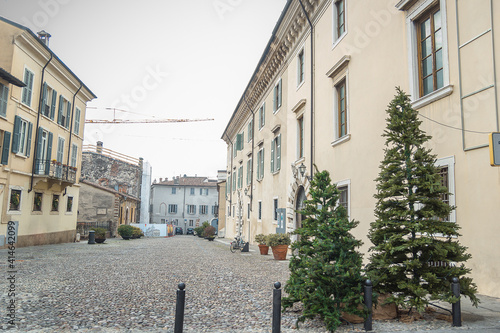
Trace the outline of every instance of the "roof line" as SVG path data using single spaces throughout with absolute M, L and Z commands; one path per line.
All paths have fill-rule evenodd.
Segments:
M 4 79 L 10 83 L 15 85 L 19 87 L 25 87 L 26 85 L 25 83 L 16 77 L 14 76 L 4 69 L 0 67 L 0 77 Z
M 276 37 L 276 33 L 284 18 L 284 17 L 288 10 L 293 0 L 287 0 L 287 2 L 273 30 L 272 34 L 256 67 L 236 107 L 221 137 L 222 140 L 227 131 L 229 126 L 234 118 L 245 96 L 245 94 L 256 75 L 261 65 L 264 61 L 269 51 L 270 47 L 272 43 Z
M 87 89 L 94 98 L 98 97 L 86 86 L 70 68 L 51 50 L 46 44 L 41 41 L 37 35 L 36 35 L 27 27 L 12 21 L 4 17 L 0 16 L 0 21 L 7 23 L 27 32 L 33 36 L 39 43 L 41 45 L 55 58 L 63 65 L 65 69 L 69 71 L 71 75 L 73 75 L 78 81 L 81 84 Z

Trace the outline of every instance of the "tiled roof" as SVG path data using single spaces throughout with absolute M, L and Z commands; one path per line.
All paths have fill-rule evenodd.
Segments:
M 206 177 L 177 177 L 177 178 L 170 180 L 165 180 L 155 183 L 154 185 L 178 186 L 189 186 L 210 187 L 216 187 L 217 185 L 217 181 L 215 180 L 211 180 Z

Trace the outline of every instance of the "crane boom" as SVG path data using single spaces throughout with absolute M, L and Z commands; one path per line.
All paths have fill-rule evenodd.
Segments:
M 173 123 L 194 122 L 211 121 L 215 120 L 211 118 L 207 118 L 205 119 L 135 119 L 137 120 L 131 119 L 128 120 L 124 119 L 115 119 L 111 120 L 95 119 L 86 119 L 84 123 L 91 124 L 104 124 L 102 123 L 111 124 L 121 124 L 144 123 Z

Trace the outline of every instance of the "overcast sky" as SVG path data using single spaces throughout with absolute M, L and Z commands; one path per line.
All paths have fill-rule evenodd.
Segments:
M 94 144 L 101 139 L 105 147 L 135 157 L 142 157 L 152 165 L 154 178 L 164 178 L 182 174 L 215 177 L 218 170 L 226 167 L 226 145 L 220 138 L 262 54 L 287 0 L 118 0 L 0 0 L 0 15 L 30 28 L 35 33 L 43 29 L 52 35 L 49 46 L 58 56 L 98 97 L 88 104 L 86 119 L 112 119 L 114 113 L 105 108 L 123 109 L 130 112 L 116 112 L 116 117 L 122 119 L 165 118 L 200 119 L 213 118 L 215 121 L 180 123 L 148 124 L 117 124 L 107 125 L 85 124 L 85 144 Z

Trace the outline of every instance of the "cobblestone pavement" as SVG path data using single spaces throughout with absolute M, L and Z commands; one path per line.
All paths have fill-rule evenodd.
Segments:
M 280 281 L 284 284 L 288 277 L 288 261 L 274 261 L 272 255 L 261 256 L 254 246 L 249 253 L 230 253 L 226 240 L 210 242 L 200 238 L 186 235 L 169 238 L 139 239 L 127 241 L 119 239 L 108 239 L 105 244 L 89 245 L 85 242 L 15 249 L 16 264 L 15 293 L 17 326 L 11 332 L 65 332 L 70 331 L 93 332 L 112 332 L 173 331 L 177 284 L 182 282 L 186 283 L 186 300 L 184 332 L 271 332 L 273 282 Z M 413 324 L 402 324 L 395 322 L 374 322 L 374 330 L 380 332 L 450 329 L 450 323 L 443 321 L 421 321 Z M 303 323 L 298 330 L 293 328 L 298 314 L 294 312 L 282 313 L 282 332 L 326 332 L 321 322 L 316 320 Z M 9 284 L 6 277 L 0 280 L 1 328 L 7 328 L 6 310 L 9 299 L 7 295 Z M 7 272 L 7 250 L 0 250 L 0 271 Z M 362 324 L 341 328 L 339 332 L 362 331 Z M 471 329 L 466 325 L 453 330 Z

